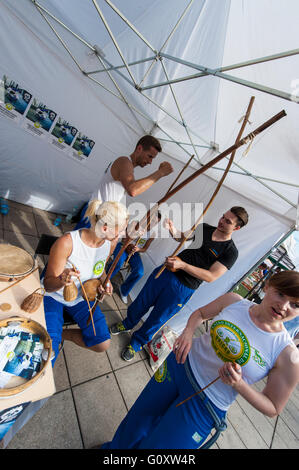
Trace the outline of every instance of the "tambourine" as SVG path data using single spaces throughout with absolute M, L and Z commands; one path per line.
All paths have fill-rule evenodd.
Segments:
M 32 255 L 23 249 L 16 246 L 4 243 L 0 243 L 0 281 L 4 281 L 6 282 L 21 279 L 26 276 L 30 274 L 34 269 L 35 265 L 35 261 Z
M 32 333 L 38 336 L 43 348 L 42 352 L 40 356 L 39 370 L 29 379 L 13 374 L 9 381 L 3 388 L 0 388 L 0 398 L 6 398 L 20 393 L 32 385 L 44 375 L 47 366 L 52 357 L 52 341 L 47 331 L 42 325 L 35 321 L 24 317 L 13 316 L 8 318 L 0 320 L 0 330 L 3 328 L 12 327 L 21 328 L 21 333 Z M 3 367 L 3 362 L 10 363 L 18 358 L 16 354 L 18 350 L 19 343 L 23 343 L 21 337 L 20 340 L 15 347 L 14 351 L 8 352 L 2 349 L 2 356 L 0 359 Z M 22 347 L 22 352 L 28 354 L 26 347 Z M 6 337 L 4 333 L 4 338 L 2 335 L 0 346 Z M 12 336 L 11 331 L 7 336 Z M 14 335 L 17 336 L 20 330 Z M 5 371 L 6 365 L 5 365 L 3 370 Z

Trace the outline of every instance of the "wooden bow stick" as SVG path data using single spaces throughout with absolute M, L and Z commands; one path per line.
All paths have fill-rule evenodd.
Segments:
M 204 387 L 199 390 L 195 393 L 188 397 L 184 400 L 176 405 L 176 407 L 180 406 L 195 396 L 199 394 L 212 385 L 222 377 L 218 376 L 217 377 Z M 236 367 L 237 362 L 232 361 L 234 369 L 237 370 Z M 228 375 L 230 375 L 229 373 Z
M 93 312 L 90 306 L 90 304 L 87 296 L 83 285 L 79 276 L 78 275 L 78 279 L 83 293 L 86 299 L 88 306 L 90 314 L 90 320 L 91 318 L 94 334 L 96 337 L 96 332 L 93 320 Z M 75 272 L 78 272 L 77 268 L 71 263 L 72 266 Z
M 212 203 L 220 189 L 222 185 L 233 162 L 236 152 L 236 148 L 232 153 L 230 157 L 229 161 L 224 173 L 207 205 L 199 218 L 193 226 L 187 233 L 174 252 L 171 256 L 172 257 L 176 256 L 186 241 L 195 230 L 202 220 L 203 216 L 205 215 Z M 245 116 L 243 120 L 242 125 L 235 142 L 237 144 L 239 143 L 244 130 L 249 118 L 250 113 L 254 102 L 255 97 L 253 96 L 250 100 Z M 156 279 L 160 276 L 167 266 L 164 264 L 154 278 Z
M 216 381 L 220 379 L 220 376 L 217 377 L 217 378 L 212 381 L 207 385 L 201 389 L 184 400 L 176 405 L 176 407 L 180 406 L 190 399 L 202 392 L 210 386 L 214 384 Z
M 228 155 L 229 155 L 240 147 L 248 142 L 248 139 L 255 137 L 269 127 L 282 118 L 286 116 L 286 112 L 283 110 L 278 113 L 268 120 L 266 121 L 252 132 L 237 143 L 228 148 L 216 157 L 196 171 L 164 196 L 157 202 L 155 207 L 159 207 L 159 205 L 163 203 L 196 178 Z M 103 284 L 104 288 L 106 286 L 121 256 L 127 247 L 131 242 L 134 238 L 128 237 L 127 241 L 126 241 L 121 249 L 115 258 L 106 276 L 106 278 Z M 149 214 L 150 214 L 151 208 L 142 220 L 146 222 Z
M 175 179 L 165 194 L 166 195 L 169 193 L 182 174 L 189 165 L 193 159 L 195 155 L 196 154 L 193 154 L 185 165 Z M 155 212 L 153 212 L 147 224 L 146 229 L 147 230 L 151 223 L 155 214 Z M 130 259 L 133 255 L 133 253 L 131 252 L 126 260 L 124 264 L 124 266 L 125 268 L 128 264 L 130 260 Z M 137 246 L 140 241 L 142 237 L 141 235 L 136 241 L 134 245 Z

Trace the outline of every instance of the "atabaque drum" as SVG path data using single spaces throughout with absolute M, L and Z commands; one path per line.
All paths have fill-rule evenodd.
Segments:
M 11 281 L 15 279 L 19 279 L 31 273 L 35 266 L 35 261 L 32 255 L 22 248 L 9 244 L 4 243 L 0 243 L 0 281 Z

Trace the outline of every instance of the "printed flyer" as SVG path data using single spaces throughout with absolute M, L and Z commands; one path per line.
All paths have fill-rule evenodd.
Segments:
M 74 141 L 72 155 L 76 158 L 82 161 L 84 158 L 89 157 L 90 154 L 95 144 L 95 142 L 87 137 L 87 136 L 79 132 L 75 142 Z
M 0 440 L 2 439 L 9 429 L 14 423 L 18 417 L 22 414 L 25 409 L 31 402 L 25 402 L 25 403 L 11 407 L 2 411 L 0 411 Z
M 4 74 L 0 84 L 0 115 L 8 118 L 18 123 L 20 122 L 22 117 L 27 109 L 33 95 L 26 90 L 20 87 L 16 81 L 10 79 Z
M 52 109 L 40 101 L 35 98 L 34 97 L 32 103 L 25 117 L 31 122 L 24 121 L 23 126 L 25 129 L 35 135 L 41 136 L 47 136 L 49 131 L 52 126 L 57 115 Z
M 77 126 L 73 125 L 67 118 L 59 116 L 57 112 L 53 110 L 51 106 L 43 101 L 43 99 L 39 99 L 26 89 L 21 86 L 18 81 L 10 79 L 5 73 L 0 82 L 0 117 L 12 120 L 28 132 L 37 137 L 41 137 L 48 144 L 53 146 L 75 160 L 84 163 L 90 155 L 96 142 L 82 132 L 79 132 Z

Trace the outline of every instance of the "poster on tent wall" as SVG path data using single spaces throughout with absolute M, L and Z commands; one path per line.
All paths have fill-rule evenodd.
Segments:
M 40 100 L 33 98 L 32 102 L 26 114 L 27 119 L 23 121 L 22 126 L 24 128 L 29 132 L 40 137 L 47 137 L 57 115 L 58 114 Z
M 0 84 L 0 115 L 13 121 L 19 124 L 21 122 L 22 118 L 28 107 L 32 97 L 32 94 L 25 89 L 20 87 L 16 81 L 10 79 L 4 74 Z
M 85 135 L 79 132 L 78 136 L 75 141 L 73 146 L 73 150 L 72 154 L 74 158 L 83 159 L 89 156 L 95 144 L 95 142 Z
M 55 148 L 72 158 L 84 163 L 90 155 L 96 142 L 83 133 L 79 131 L 76 126 L 69 122 L 67 118 L 59 116 L 57 112 L 49 105 L 45 103 L 43 99 L 36 97 L 26 89 L 21 87 L 17 81 L 9 78 L 7 75 L 3 75 L 0 85 L 0 116 L 12 120 L 21 127 L 34 136 L 44 139 L 45 143 L 55 146 Z
M 52 144 L 60 150 L 65 152 L 69 152 L 70 147 L 73 143 L 75 138 L 78 132 L 78 129 L 65 119 L 59 116 L 51 133 L 52 135 Z

